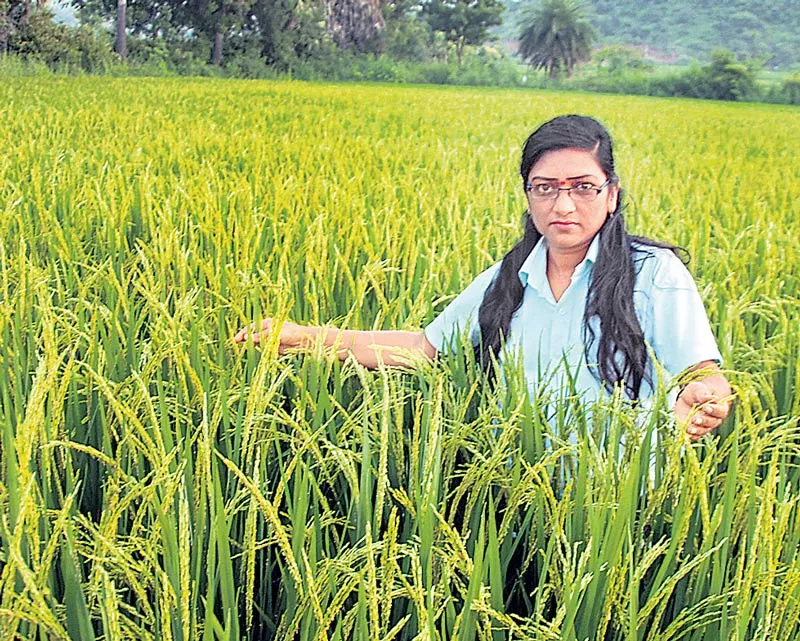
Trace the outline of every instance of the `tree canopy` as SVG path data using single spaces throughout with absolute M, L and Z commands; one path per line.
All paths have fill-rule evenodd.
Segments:
M 594 29 L 587 19 L 584 6 L 576 0 L 544 0 L 525 15 L 520 40 L 519 55 L 532 66 L 546 70 L 551 79 L 564 70 L 570 77 L 576 64 L 591 58 L 591 47 L 596 35 Z
M 260 53 L 268 63 L 273 64 L 287 57 L 307 51 L 324 33 L 341 47 L 364 53 L 380 52 L 384 20 L 378 0 L 226 0 L 184 0 L 177 2 L 166 0 L 122 0 L 127 5 L 125 26 L 128 33 L 151 39 L 185 38 L 189 34 L 210 44 L 210 61 L 218 65 L 222 63 L 227 40 L 238 36 L 238 43 L 260 41 Z M 72 0 L 78 8 L 82 22 L 118 21 L 120 13 L 119 0 Z
M 430 0 L 424 4 L 422 13 L 432 29 L 443 33 L 446 39 L 455 45 L 459 65 L 461 65 L 465 45 L 480 45 L 487 39 L 489 27 L 501 24 L 501 16 L 505 7 L 497 0 Z

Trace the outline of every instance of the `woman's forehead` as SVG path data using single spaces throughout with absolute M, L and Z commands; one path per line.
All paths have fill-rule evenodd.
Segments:
M 581 177 L 592 176 L 605 179 L 605 173 L 592 152 L 580 149 L 567 148 L 545 152 L 532 167 L 529 173 L 529 178 L 535 177 L 550 178 L 558 180 Z

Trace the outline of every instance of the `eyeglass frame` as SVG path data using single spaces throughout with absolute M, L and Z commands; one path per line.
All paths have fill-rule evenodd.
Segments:
M 608 187 L 617 183 L 616 177 L 610 177 L 598 187 L 592 185 L 591 189 L 596 194 L 589 200 L 579 198 L 575 199 L 571 191 L 576 188 L 580 183 L 567 187 L 555 187 L 554 197 L 539 197 L 530 195 L 533 189 L 533 184 L 528 180 L 525 184 L 524 189 L 528 197 L 536 201 L 540 201 L 544 202 L 551 201 L 555 202 L 562 191 L 566 191 L 571 199 L 575 202 L 594 202 L 602 191 Z

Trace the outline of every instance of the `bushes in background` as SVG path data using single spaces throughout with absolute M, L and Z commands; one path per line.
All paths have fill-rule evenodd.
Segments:
M 72 28 L 52 22 L 52 14 L 41 9 L 32 13 L 27 19 L 18 23 L 8 32 L 7 53 L 35 66 L 40 63 L 52 70 L 59 70 L 72 72 L 81 71 L 93 73 L 104 72 L 117 60 L 107 40 L 86 27 Z
M 543 88 L 625 94 L 740 101 L 760 101 L 800 106 L 800 72 L 770 85 L 758 81 L 757 63 L 739 60 L 728 50 L 716 50 L 708 63 L 666 73 L 660 72 L 636 49 L 616 45 L 597 50 L 591 62 L 576 77 L 550 79 L 541 73 L 525 68 L 514 59 L 490 47 L 482 47 L 468 51 L 459 67 L 447 44 L 430 31 L 426 24 L 401 22 L 393 25 L 384 54 L 377 56 L 344 51 L 325 41 L 317 42 L 313 55 L 291 55 L 272 65 L 266 64 L 258 41 L 243 36 L 231 50 L 223 67 L 208 64 L 208 43 L 200 39 L 160 39 L 128 38 L 129 62 L 123 65 L 111 48 L 110 36 L 85 27 L 73 28 L 53 23 L 51 13 L 37 10 L 28 21 L 11 31 L 8 42 L 9 55 L 0 66 L 0 75 L 42 74 L 52 71 L 71 73 L 98 73 L 112 75 L 173 76 L 177 75 L 258 78 L 291 77 L 302 80 L 372 82 Z

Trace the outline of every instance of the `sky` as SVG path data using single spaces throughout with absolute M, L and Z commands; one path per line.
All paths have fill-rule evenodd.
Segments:
M 54 17 L 56 22 L 72 25 L 76 24 L 77 20 L 75 16 L 75 12 L 69 0 L 52 0 L 50 7 L 53 11 L 55 15 Z

